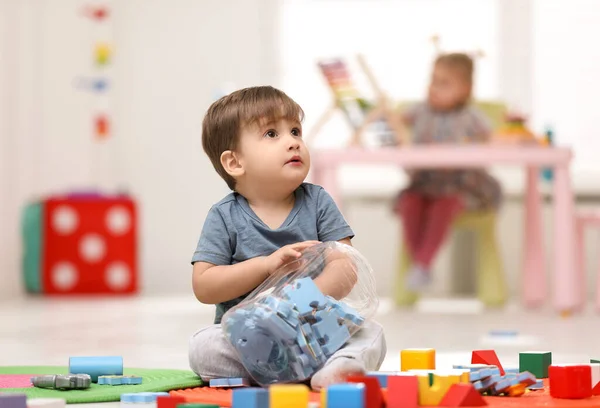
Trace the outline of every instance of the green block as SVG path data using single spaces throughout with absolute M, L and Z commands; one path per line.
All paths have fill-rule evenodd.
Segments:
M 519 371 L 521 372 L 528 371 L 539 379 L 548 378 L 548 368 L 552 363 L 552 357 L 551 352 L 535 351 L 527 351 L 519 353 Z
M 184 403 L 186 404 L 177 404 L 176 407 L 179 408 L 220 408 L 219 405 L 213 404 L 190 403 L 189 403 Z
M 596 363 L 600 364 L 600 360 L 592 359 L 590 359 L 590 362 L 591 364 Z

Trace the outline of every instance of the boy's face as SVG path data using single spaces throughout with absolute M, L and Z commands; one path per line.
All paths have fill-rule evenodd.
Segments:
M 436 64 L 433 71 L 429 87 L 428 98 L 428 102 L 434 109 L 441 110 L 448 110 L 452 109 L 466 101 L 470 93 L 470 84 L 456 70 L 441 64 Z
M 297 121 L 291 121 L 284 118 L 273 122 L 261 123 L 243 128 L 241 132 L 238 153 L 244 169 L 244 179 L 255 186 L 267 186 L 271 188 L 294 189 L 304 181 L 310 169 L 310 156 L 302 138 L 302 125 Z

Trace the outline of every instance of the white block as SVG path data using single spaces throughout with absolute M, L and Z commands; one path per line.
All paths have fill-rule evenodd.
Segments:
M 66 400 L 59 398 L 28 398 L 27 401 L 27 408 L 65 408 L 66 404 Z

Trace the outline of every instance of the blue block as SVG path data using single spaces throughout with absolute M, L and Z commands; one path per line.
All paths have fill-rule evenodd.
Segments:
M 361 382 L 356 384 L 336 384 L 330 385 L 327 389 L 327 408 L 364 408 L 365 396 L 365 386 Z
M 121 394 L 121 399 L 120 397 L 121 402 L 126 403 L 148 403 L 155 402 L 158 396 L 169 396 L 169 393 L 165 392 L 142 392 L 140 393 L 127 393 Z
M 496 383 L 494 384 L 493 388 L 496 393 L 501 393 L 508 389 L 511 385 L 512 385 L 510 380 L 508 379 L 501 379 Z
M 482 385 L 484 389 L 488 389 L 495 385 L 500 379 L 500 375 L 493 375 L 489 377 L 488 377 L 481 381 Z
M 259 388 L 247 388 L 243 389 L 238 389 L 233 391 L 232 400 L 232 408 L 269 408 L 269 393 L 267 389 Z
M 537 380 L 537 378 L 531 373 L 527 371 L 524 371 L 517 376 L 517 380 L 521 383 L 525 383 L 529 385 L 534 384 Z
M 136 376 L 98 376 L 98 385 L 135 385 L 142 384 L 142 377 Z
M 69 357 L 69 373 L 74 374 L 89 374 L 93 382 L 97 382 L 99 376 L 110 375 L 123 375 L 123 358 L 120 356 L 94 356 L 90 357 Z
M 519 368 L 517 367 L 512 367 L 508 368 L 504 368 L 505 374 L 505 375 L 512 374 L 519 374 Z
M 310 277 L 305 277 L 307 278 L 298 279 L 283 288 L 282 291 L 284 295 L 295 307 L 302 316 L 313 312 L 315 308 L 322 307 L 327 304 L 327 299 L 320 291 L 314 282 Z
M 500 372 L 499 368 L 493 366 L 489 368 L 490 372 L 489 375 L 492 376 L 500 376 Z
M 244 387 L 248 387 L 250 384 L 249 380 L 244 378 L 224 378 L 220 379 L 210 379 L 209 386 L 213 388 L 223 388 Z
M 544 384 L 542 379 L 538 379 L 535 384 L 531 385 L 528 387 L 526 388 L 533 390 L 537 390 L 544 389 Z
M 479 370 L 475 371 L 471 371 L 469 374 L 469 381 L 472 382 L 477 381 L 481 379 L 481 371 Z
M 476 381 L 472 383 L 473 387 L 479 392 L 483 391 L 484 389 L 483 385 L 481 381 Z

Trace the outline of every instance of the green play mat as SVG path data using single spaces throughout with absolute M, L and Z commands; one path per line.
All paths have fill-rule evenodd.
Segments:
M 111 402 L 120 400 L 120 395 L 124 393 L 141 392 L 157 392 L 196 387 L 202 385 L 201 379 L 191 371 L 185 370 L 124 368 L 123 375 L 134 375 L 143 377 L 143 384 L 114 386 L 92 384 L 91 388 L 84 390 L 70 390 L 64 391 L 36 388 L 1 388 L 0 392 L 14 392 L 26 394 L 28 398 L 63 398 L 69 403 Z M 0 375 L 26 375 L 64 374 L 68 373 L 67 367 L 49 366 L 0 366 Z

